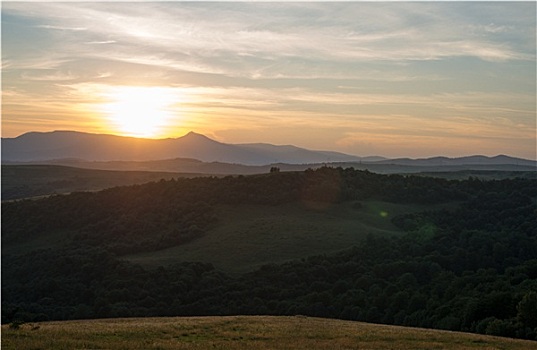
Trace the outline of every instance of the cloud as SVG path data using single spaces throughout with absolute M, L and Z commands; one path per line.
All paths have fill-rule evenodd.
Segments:
M 32 73 L 25 73 L 27 72 L 21 74 L 21 79 L 25 80 L 40 81 L 63 81 L 74 80 L 78 78 L 78 76 L 74 75 L 69 72 L 65 72 L 57 71 L 53 70 L 52 72 L 45 70 L 39 70 Z
M 86 31 L 87 29 L 88 28 L 82 27 L 67 27 L 63 26 L 45 25 L 38 25 L 37 28 L 46 29 L 62 30 L 73 31 Z
M 118 41 L 112 40 L 108 40 L 104 41 L 93 41 L 85 42 L 85 44 L 92 45 L 96 45 L 113 44 L 117 42 Z
M 534 56 L 528 48 L 520 50 L 509 42 L 498 41 L 494 34 L 511 30 L 512 24 L 466 23 L 462 14 L 466 8 L 464 4 L 392 3 L 388 4 L 361 3 L 322 4 L 318 3 L 285 4 L 243 3 L 134 3 L 129 5 L 122 3 L 67 3 L 33 4 L 39 11 L 27 11 L 27 5 L 10 3 L 5 10 L 57 23 L 40 25 L 42 28 L 78 31 L 84 29 L 83 42 L 96 44 L 115 43 L 109 50 L 88 53 L 74 38 L 57 44 L 65 47 L 64 51 L 74 54 L 110 57 L 168 68 L 240 76 L 246 76 L 258 78 L 278 76 L 270 68 L 280 67 L 280 77 L 291 76 L 291 72 L 278 63 L 296 60 L 307 68 L 318 64 L 386 61 L 391 62 L 439 60 L 455 57 L 475 57 L 486 61 L 531 60 Z M 297 64 L 291 64 L 289 68 L 296 68 Z M 148 52 L 158 52 L 154 56 Z

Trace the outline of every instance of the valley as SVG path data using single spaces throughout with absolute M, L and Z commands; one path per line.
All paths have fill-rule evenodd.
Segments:
M 461 180 L 391 174 L 384 175 L 347 168 L 321 167 L 300 172 L 278 172 L 244 176 L 180 177 L 89 192 L 76 192 L 28 200 L 2 202 L 2 323 L 123 317 L 263 315 L 284 316 L 297 315 L 459 331 L 536 340 L 537 234 L 535 230 L 536 179 L 521 177 L 487 180 L 471 177 Z

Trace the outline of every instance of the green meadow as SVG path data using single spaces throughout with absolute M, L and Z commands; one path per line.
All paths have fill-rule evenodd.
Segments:
M 335 253 L 358 244 L 369 235 L 382 236 L 401 235 L 402 231 L 390 221 L 395 216 L 424 210 L 426 206 L 390 203 L 382 201 L 367 200 L 334 204 L 305 202 L 291 203 L 276 206 L 256 205 L 219 206 L 217 210 L 218 224 L 206 232 L 202 237 L 187 243 L 158 251 L 128 255 L 124 259 L 150 268 L 188 261 L 211 262 L 216 268 L 229 273 L 241 273 L 250 271 L 270 263 L 281 263 L 314 255 Z

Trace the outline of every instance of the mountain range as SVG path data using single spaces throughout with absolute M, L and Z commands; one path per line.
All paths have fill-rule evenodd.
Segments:
M 223 163 L 256 166 L 276 164 L 290 164 L 357 163 L 377 165 L 424 167 L 483 166 L 510 165 L 529 168 L 529 170 L 537 170 L 537 162 L 535 161 L 501 155 L 490 157 L 479 155 L 457 158 L 439 157 L 416 159 L 405 158 L 391 159 L 376 156 L 370 157 L 360 157 L 337 152 L 309 150 L 290 145 L 275 145 L 262 143 L 244 144 L 230 144 L 218 142 L 198 133 L 191 132 L 179 138 L 157 139 L 148 139 L 102 134 L 96 134 L 71 131 L 55 131 L 51 132 L 30 132 L 14 138 L 2 138 L 2 164 L 31 162 L 52 163 L 64 163 L 68 161 L 73 164 L 85 162 L 101 163 L 108 162 L 144 162 L 160 160 L 177 160 L 182 158 L 182 162 L 195 160 L 207 163 Z
M 101 134 L 95 134 L 70 131 L 55 131 L 51 132 L 30 132 L 14 138 L 2 138 L 2 162 L 31 162 L 58 159 L 73 158 L 88 161 L 141 161 L 183 158 L 196 159 L 205 162 L 220 162 L 250 165 L 263 165 L 275 163 L 287 163 L 292 164 L 309 163 L 361 161 L 363 158 L 336 152 L 322 151 L 313 151 L 289 145 L 281 146 L 260 143 L 254 144 L 228 144 L 219 142 L 197 133 L 191 132 L 179 138 L 157 139 L 147 139 Z M 372 161 L 385 159 L 381 157 L 364 158 Z

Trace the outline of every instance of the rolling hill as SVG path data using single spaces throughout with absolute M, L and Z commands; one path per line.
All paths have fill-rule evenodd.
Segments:
M 1 195 L 2 201 L 43 196 L 81 191 L 93 191 L 118 186 L 124 186 L 162 180 L 168 180 L 172 178 L 202 176 L 201 174 L 154 171 L 120 171 L 87 169 L 55 165 L 2 165 L 1 180 Z
M 88 348 L 113 350 L 118 349 L 249 349 L 257 350 L 270 349 L 359 349 L 380 350 L 397 348 L 401 350 L 432 349 L 460 350 L 473 349 L 483 349 L 526 350 L 537 349 L 537 342 L 463 333 L 383 325 L 299 316 L 284 317 L 264 316 L 229 316 L 223 317 L 141 318 L 119 319 L 86 320 L 24 324 L 15 329 L 6 325 L 2 327 L 2 345 L 4 349 L 77 349 Z
M 181 177 L 267 174 L 273 166 L 284 172 L 293 171 L 303 171 L 309 168 L 316 169 L 324 166 L 324 164 L 279 164 L 259 166 L 211 162 L 203 162 L 193 159 L 171 159 L 151 161 L 113 161 L 91 162 L 76 160 L 61 160 L 47 162 L 2 164 L 2 200 L 8 200 L 79 191 L 98 190 L 116 186 L 121 186 Z M 464 179 L 475 177 L 483 179 L 528 178 L 537 178 L 537 173 L 532 166 L 502 164 L 493 165 L 417 166 L 388 164 L 346 163 L 332 163 L 331 166 L 364 170 L 382 174 L 413 174 L 454 179 Z

